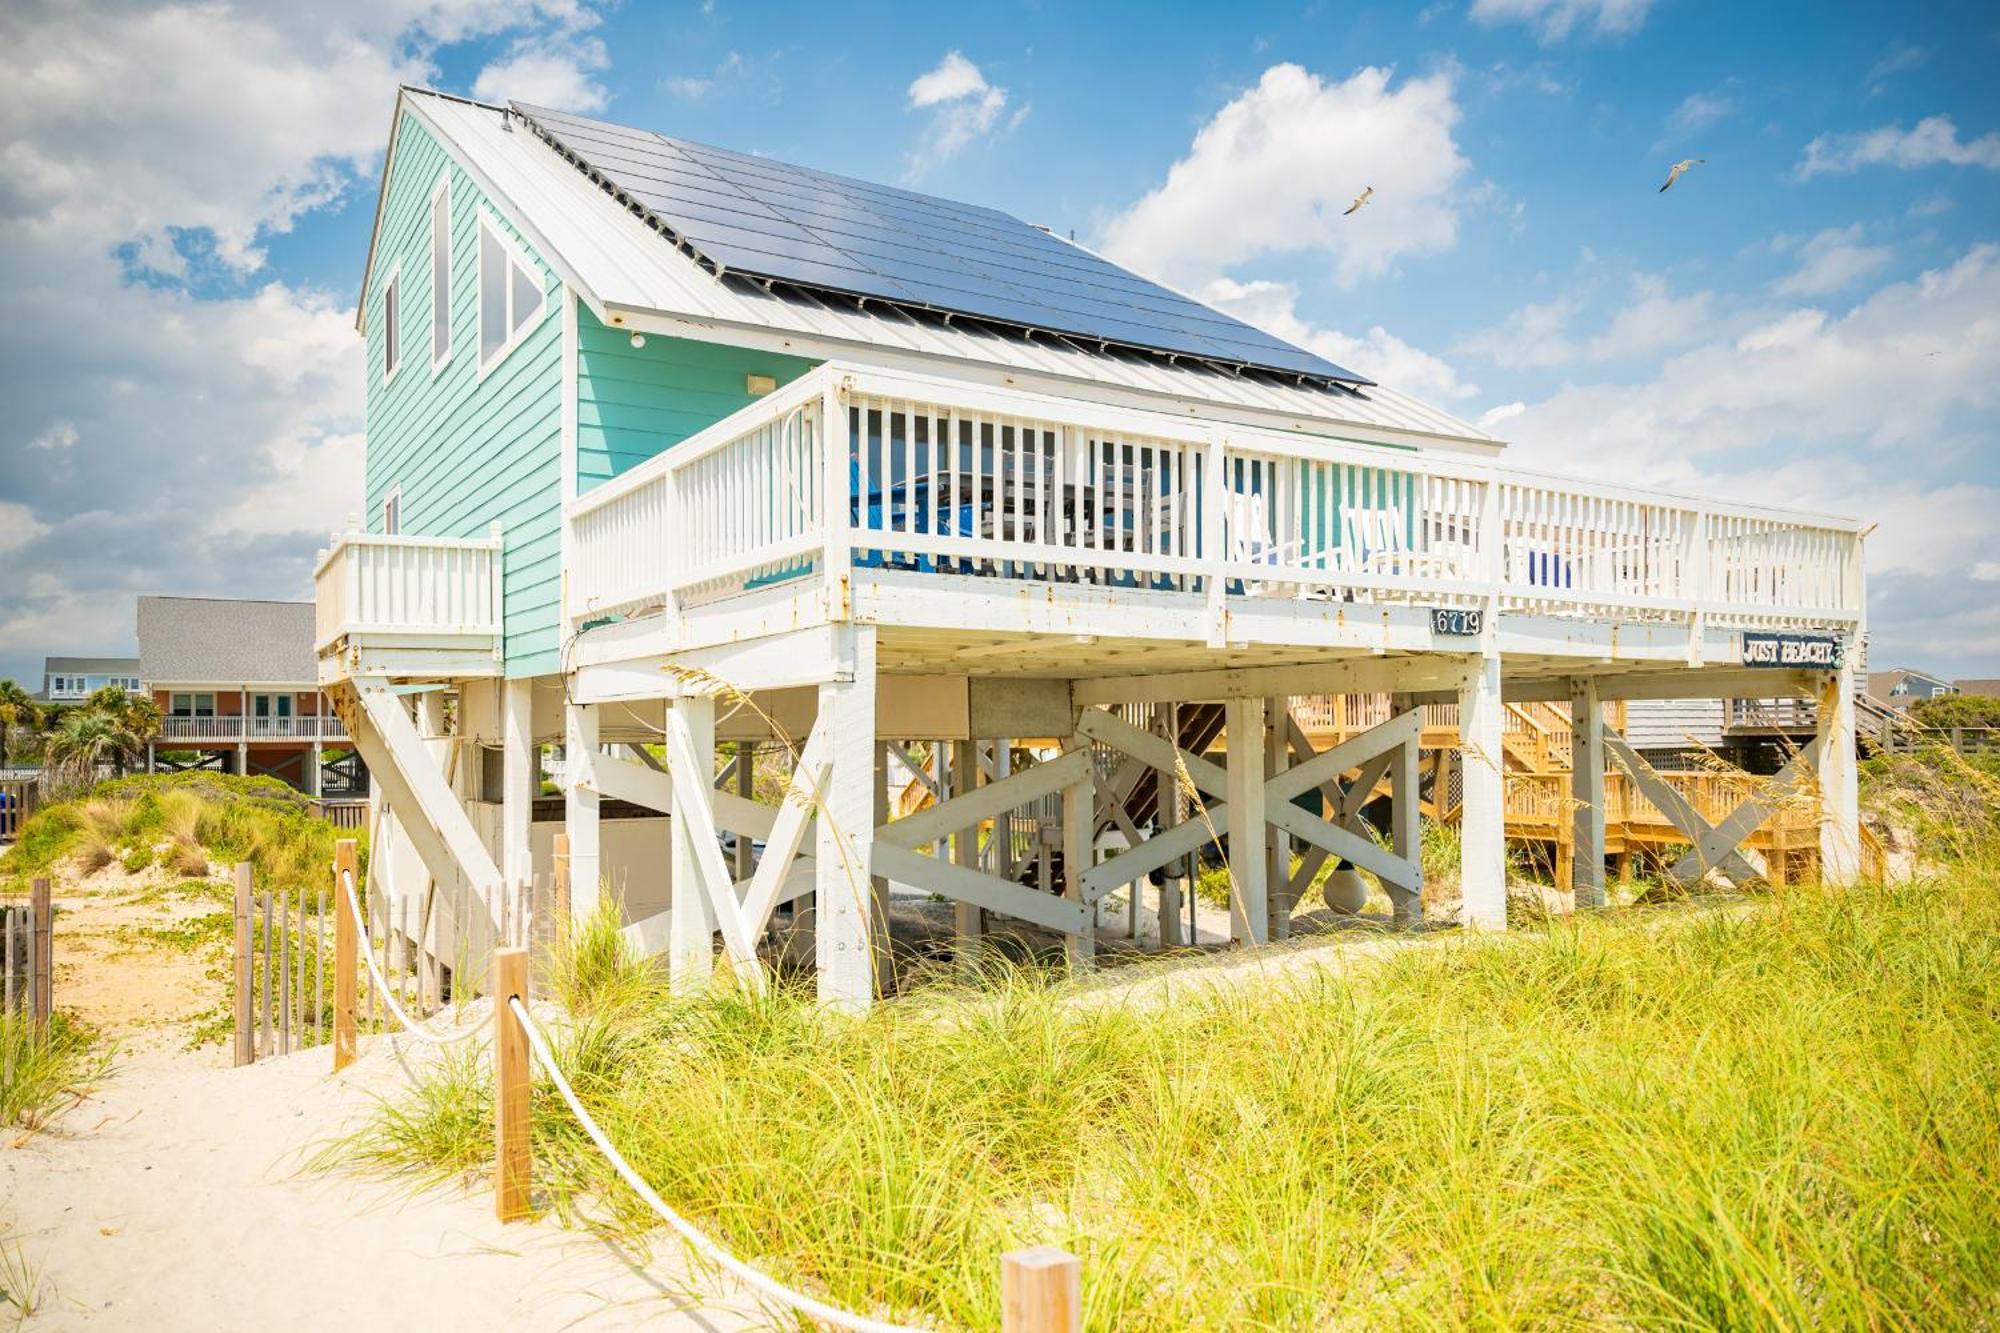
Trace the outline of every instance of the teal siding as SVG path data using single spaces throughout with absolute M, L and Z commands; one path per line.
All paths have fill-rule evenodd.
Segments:
M 605 325 L 579 303 L 578 430 L 578 493 L 616 476 L 756 400 L 744 388 L 748 374 L 770 375 L 781 386 L 812 369 L 818 362 L 794 356 L 649 334 L 644 348 L 632 348 L 629 332 Z
M 381 531 L 383 501 L 400 486 L 401 528 L 405 534 L 466 537 L 484 536 L 495 521 L 503 526 L 505 659 L 508 676 L 548 675 L 559 667 L 562 348 L 560 281 L 529 245 L 493 211 L 472 181 L 413 117 L 405 115 L 400 128 L 368 293 L 366 488 L 370 531 Z M 539 323 L 481 379 L 478 373 L 478 219 L 491 218 L 542 275 L 545 309 Z M 432 369 L 431 196 L 442 172 L 449 171 L 451 196 L 451 356 L 440 371 Z M 384 384 L 383 288 L 399 263 L 402 361 L 394 379 Z

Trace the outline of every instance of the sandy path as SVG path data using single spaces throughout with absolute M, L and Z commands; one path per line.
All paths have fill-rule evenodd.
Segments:
M 42 1306 L 29 1328 L 255 1328 L 297 1330 L 402 1326 L 428 1330 L 686 1328 L 767 1327 L 748 1303 L 708 1291 L 699 1311 L 678 1294 L 695 1286 L 671 1241 L 651 1263 L 583 1233 L 536 1223 L 502 1226 L 493 1219 L 488 1193 L 443 1188 L 412 1198 L 408 1188 L 304 1171 L 303 1159 L 406 1078 L 388 1039 L 377 1039 L 359 1063 L 335 1078 L 323 1048 L 237 1070 L 211 1067 L 201 1058 L 155 1051 L 124 1062 L 98 1095 L 50 1132 L 0 1146 L 0 1215 L 29 1263 L 42 1265 Z

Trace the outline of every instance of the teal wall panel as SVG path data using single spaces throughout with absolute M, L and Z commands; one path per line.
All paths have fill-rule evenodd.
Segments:
M 607 326 L 579 305 L 578 426 L 578 493 L 616 476 L 756 400 L 744 388 L 747 374 L 768 375 L 781 387 L 819 364 L 807 358 L 648 334 L 644 348 L 632 348 L 628 331 Z
M 472 181 L 415 118 L 406 113 L 398 131 L 368 302 L 366 487 L 369 531 L 382 531 L 384 499 L 400 487 L 401 531 L 414 535 L 477 537 L 499 521 L 504 533 L 504 620 L 507 675 L 534 676 L 559 670 L 562 342 L 559 280 L 528 243 L 498 216 Z M 537 323 L 481 377 L 478 365 L 479 310 L 478 277 L 479 220 L 484 217 L 510 239 L 539 275 L 544 309 Z M 431 198 L 442 175 L 450 179 L 451 216 L 450 355 L 435 371 L 432 362 Z M 399 265 L 402 361 L 393 379 L 385 379 L 383 291 Z

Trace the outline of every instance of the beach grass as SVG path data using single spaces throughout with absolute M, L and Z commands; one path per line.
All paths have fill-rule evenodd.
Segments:
M 1786 890 L 1758 900 L 1683 904 L 1562 919 L 1502 938 L 1434 937 L 1339 974 L 1314 969 L 1118 1004 L 1022 973 L 976 994 L 931 988 L 853 1020 L 820 1011 L 800 994 L 671 996 L 652 974 L 588 931 L 558 990 L 575 1015 L 558 1057 L 613 1139 L 661 1193 L 745 1259 L 857 1309 L 953 1327 L 996 1327 L 998 1255 L 1026 1244 L 1055 1243 L 1081 1255 L 1092 1328 L 1407 1326 L 1982 1326 L 2000 1319 L 2000 870 L 1976 862 L 1907 886 Z M 361 1138 L 369 1165 L 431 1179 L 483 1168 L 491 1156 L 489 1085 L 476 1064 L 444 1064 Z M 565 1221 L 639 1231 L 653 1225 L 544 1084 L 536 1093 L 535 1162 L 544 1205 Z

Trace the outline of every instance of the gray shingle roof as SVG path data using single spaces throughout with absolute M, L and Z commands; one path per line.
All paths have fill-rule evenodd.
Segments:
M 67 674 L 137 676 L 141 674 L 139 659 L 131 657 L 51 657 L 45 658 L 45 674 Z
M 193 683 L 296 684 L 309 688 L 317 681 L 314 651 L 314 607 L 312 603 L 148 596 L 138 598 L 137 624 L 142 676 L 149 684 Z

